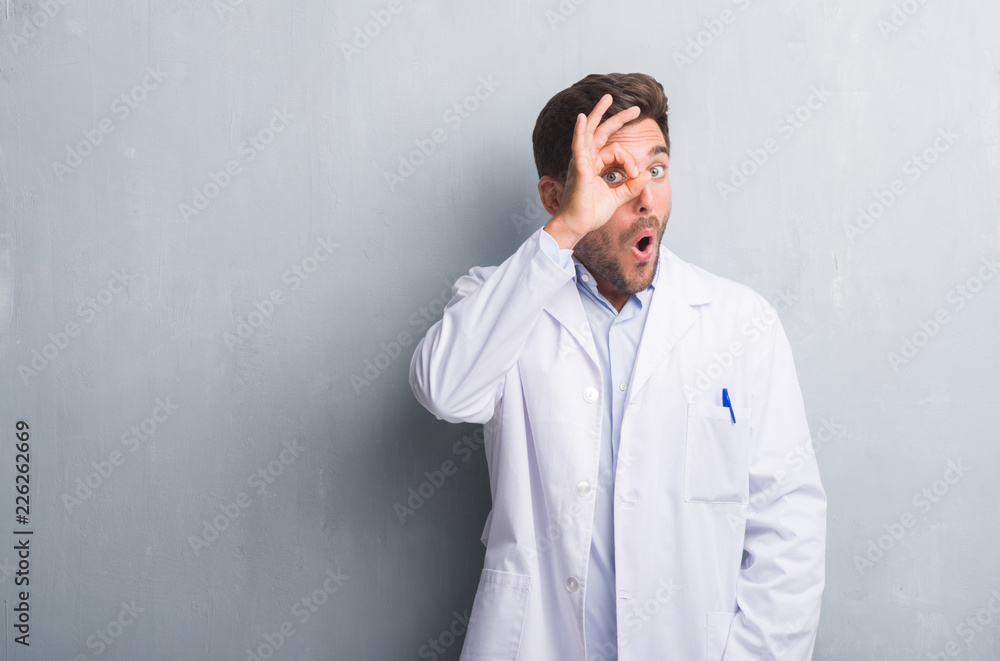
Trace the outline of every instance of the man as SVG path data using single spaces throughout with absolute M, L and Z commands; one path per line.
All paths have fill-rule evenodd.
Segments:
M 417 399 L 440 420 L 484 423 L 493 505 L 483 533 L 486 558 L 462 654 L 462 660 L 583 661 L 810 659 L 813 649 L 824 579 L 826 505 L 789 345 L 773 307 L 749 289 L 686 263 L 660 245 L 671 208 L 667 103 L 661 84 L 645 74 L 590 75 L 551 98 L 539 116 L 532 136 L 542 202 L 552 218 L 499 267 L 475 268 L 457 281 L 442 319 L 425 334 L 411 361 L 410 382 Z

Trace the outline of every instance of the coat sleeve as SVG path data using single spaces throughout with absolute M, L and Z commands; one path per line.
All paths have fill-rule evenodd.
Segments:
M 825 578 L 826 502 L 789 343 L 775 311 L 765 303 L 764 315 L 773 315 L 773 324 L 748 357 L 753 361 L 751 374 L 757 385 L 753 390 L 751 419 L 750 498 L 746 513 L 744 554 L 736 589 L 738 611 L 732 625 L 724 659 L 728 661 L 756 661 L 760 660 L 805 661 L 811 659 L 818 623 Z
M 417 345 L 410 365 L 409 382 L 417 400 L 437 418 L 451 422 L 485 423 L 491 418 L 506 374 L 514 367 L 543 308 L 558 290 L 572 280 L 572 275 L 543 250 L 541 242 L 543 229 L 539 229 L 520 246 L 518 250 L 497 268 L 475 268 L 455 282 L 452 298 L 445 308 L 442 319 L 435 323 Z

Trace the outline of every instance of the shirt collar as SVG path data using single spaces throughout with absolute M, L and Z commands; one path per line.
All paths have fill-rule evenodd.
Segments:
M 572 258 L 576 273 L 575 279 L 578 287 L 583 287 L 589 290 L 592 295 L 600 300 L 605 301 L 604 297 L 598 292 L 596 281 L 591 273 L 573 253 Z M 658 255 L 656 268 L 653 278 L 649 287 L 633 295 L 629 298 L 635 298 L 643 309 L 646 307 L 651 297 L 657 283 L 664 257 L 661 243 Z

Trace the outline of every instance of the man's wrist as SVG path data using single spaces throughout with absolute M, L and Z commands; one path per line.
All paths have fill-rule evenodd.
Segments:
M 543 230 L 555 239 L 560 249 L 573 249 L 582 237 L 571 230 L 560 216 L 556 215 L 543 227 Z

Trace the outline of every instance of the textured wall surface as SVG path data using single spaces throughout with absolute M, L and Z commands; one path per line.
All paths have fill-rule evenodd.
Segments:
M 1000 354 L 1000 5 L 984 0 L 622 2 L 507 0 L 489 3 L 214 0 L 4 0 L 0 12 L 0 587 L 4 659 L 339 659 L 354 661 L 457 658 L 484 554 L 479 538 L 491 502 L 479 428 L 440 423 L 418 405 L 406 381 L 413 348 L 450 296 L 450 283 L 474 265 L 499 264 L 545 220 L 538 202 L 529 133 L 548 97 L 591 72 L 646 71 L 662 82 L 670 98 L 674 208 L 664 242 L 682 258 L 753 287 L 777 306 L 793 347 L 829 502 L 828 580 L 815 660 L 1000 659 L 1000 445 L 997 430 Z

